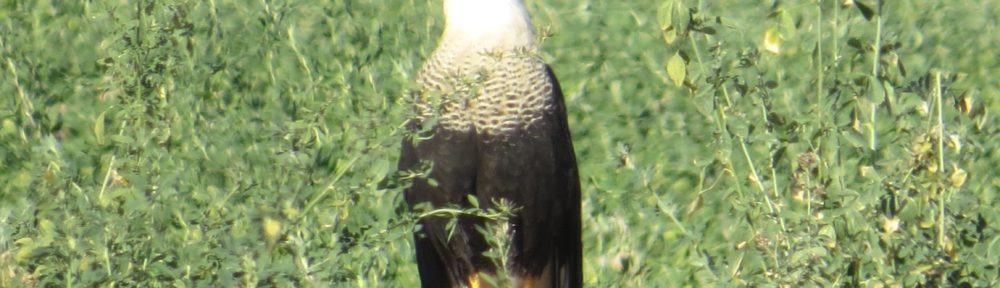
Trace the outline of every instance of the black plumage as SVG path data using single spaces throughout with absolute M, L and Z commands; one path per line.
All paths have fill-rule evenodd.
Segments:
M 481 208 L 488 209 L 501 199 L 513 204 L 515 210 L 506 223 L 510 250 L 505 251 L 506 267 L 500 267 L 483 253 L 492 247 L 480 228 L 490 220 L 472 215 L 459 215 L 452 231 L 448 229 L 449 216 L 428 216 L 419 220 L 420 227 L 413 237 L 423 287 L 483 287 L 482 274 L 494 275 L 505 270 L 512 284 L 519 287 L 580 287 L 582 280 L 582 255 L 579 183 L 576 160 L 566 116 L 566 107 L 560 86 L 553 72 L 537 55 L 533 29 L 522 4 L 516 0 L 445 0 L 447 23 L 441 42 L 417 76 L 421 89 L 414 94 L 416 116 L 406 124 L 412 133 L 402 141 L 399 170 L 414 170 L 428 162 L 432 168 L 426 177 L 414 179 L 404 193 L 408 204 L 429 203 L 433 208 L 470 207 L 469 197 L 475 198 Z M 418 135 L 425 124 L 431 126 L 428 135 Z

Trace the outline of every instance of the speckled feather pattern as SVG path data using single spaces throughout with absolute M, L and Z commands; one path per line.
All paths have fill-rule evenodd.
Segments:
M 447 43 L 442 43 L 421 69 L 417 80 L 422 90 L 417 102 L 418 120 L 425 120 L 436 116 L 439 127 L 450 130 L 464 131 L 473 127 L 477 133 L 500 136 L 513 130 L 524 129 L 543 119 L 544 115 L 556 108 L 553 96 L 553 81 L 546 72 L 545 64 L 528 48 L 517 48 L 505 51 L 469 51 L 458 45 L 451 46 Z

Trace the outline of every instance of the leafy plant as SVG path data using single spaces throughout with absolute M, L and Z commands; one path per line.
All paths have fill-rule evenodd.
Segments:
M 993 76 L 1000 73 L 995 51 L 998 7 L 986 1 L 844 1 L 770 2 L 670 0 L 666 1 L 527 1 L 544 40 L 541 55 L 552 65 L 564 89 L 583 185 L 585 280 L 588 286 L 860 286 L 883 287 L 939 286 L 990 287 L 1000 283 L 995 168 L 999 163 L 996 111 L 1000 106 Z M 427 213 L 463 213 L 503 218 L 503 211 L 419 209 L 402 204 L 401 191 L 413 175 L 393 169 L 409 110 L 404 98 L 417 68 L 434 46 L 443 24 L 438 1 L 250 1 L 79 1 L 81 2 L 17 1 L 0 4 L 0 132 L 0 286 L 303 286 L 410 287 L 419 283 L 411 243 L 415 220 Z M 482 227 L 497 244 L 504 244 L 503 226 Z

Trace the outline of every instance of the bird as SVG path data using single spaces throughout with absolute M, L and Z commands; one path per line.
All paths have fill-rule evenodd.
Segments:
M 435 48 L 418 71 L 411 98 L 412 116 L 406 121 L 397 170 L 412 171 L 429 166 L 429 171 L 414 179 L 403 191 L 405 202 L 413 208 L 426 202 L 431 208 L 461 207 L 495 208 L 496 203 L 509 203 L 513 208 L 510 216 L 500 220 L 469 214 L 451 216 L 433 214 L 418 219 L 413 238 L 420 281 L 423 287 L 492 287 L 488 279 L 506 279 L 512 287 L 578 287 L 582 286 L 581 191 L 577 163 L 567 118 L 566 105 L 560 85 L 552 69 L 538 54 L 540 39 L 522 0 L 443 0 L 444 28 Z M 483 253 L 496 248 L 484 234 L 483 226 L 502 220 L 508 242 L 500 264 Z

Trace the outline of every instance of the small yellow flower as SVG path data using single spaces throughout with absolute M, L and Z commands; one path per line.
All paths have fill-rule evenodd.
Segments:
M 858 167 L 859 173 L 859 174 L 861 177 L 865 177 L 873 172 L 874 172 L 874 168 L 871 166 L 866 165 L 862 165 Z
M 938 172 L 938 168 L 937 162 L 931 161 L 927 164 L 927 168 L 928 172 L 934 173 Z
M 952 172 L 949 177 L 950 183 L 952 187 L 957 188 L 961 187 L 967 179 L 968 173 L 964 170 L 960 168 L 953 164 L 952 167 Z
M 271 239 L 277 237 L 281 229 L 281 223 L 277 220 L 270 217 L 264 217 L 262 222 L 262 226 L 263 232 L 266 238 Z
M 925 101 L 921 101 L 919 105 L 917 105 L 915 109 L 919 116 L 926 116 L 929 112 L 929 104 Z
M 960 152 L 962 147 L 961 141 L 958 135 L 952 134 L 946 138 L 946 143 L 948 147 L 953 149 L 956 152 Z
M 918 155 L 922 155 L 927 153 L 931 151 L 932 146 L 926 137 L 920 136 L 915 140 L 911 146 L 913 152 Z
M 882 227 L 883 231 L 887 233 L 894 233 L 898 231 L 900 226 L 900 220 L 896 218 L 887 218 L 883 220 Z

